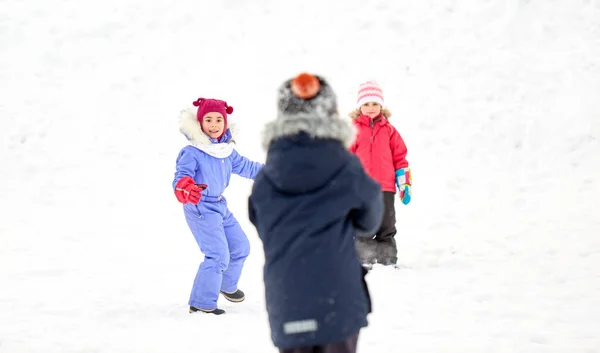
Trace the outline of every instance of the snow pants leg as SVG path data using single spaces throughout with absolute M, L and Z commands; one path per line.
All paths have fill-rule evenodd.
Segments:
M 395 237 L 397 231 L 395 226 L 396 222 L 395 209 L 395 192 L 383 192 L 384 204 L 384 214 L 380 228 L 375 237 L 377 244 L 377 262 L 385 265 L 388 264 L 397 264 L 397 249 Z
M 362 264 L 369 263 L 396 264 L 397 260 L 397 250 L 395 238 L 397 231 L 395 225 L 396 221 L 395 214 L 395 193 L 383 191 L 384 207 L 384 215 L 379 229 L 373 238 L 362 238 L 357 237 L 356 242 L 357 253 Z
M 215 203 L 201 202 L 196 206 L 186 205 L 186 220 L 204 256 L 204 260 L 200 265 L 194 281 L 189 301 L 189 306 L 210 310 L 217 308 L 217 302 L 220 291 L 232 292 L 236 290 L 245 260 L 249 254 L 250 247 L 248 239 L 235 218 L 227 208 L 226 202 L 223 200 Z
M 280 353 L 356 353 L 358 337 L 358 333 L 357 335 L 352 336 L 345 340 L 344 341 L 330 344 L 315 346 L 310 346 L 297 348 L 287 349 L 280 349 Z

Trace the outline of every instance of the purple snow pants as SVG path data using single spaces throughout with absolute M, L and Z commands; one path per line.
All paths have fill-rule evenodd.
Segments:
M 220 291 L 229 292 L 236 291 L 244 263 L 249 254 L 250 246 L 247 237 L 239 224 L 227 207 L 226 199 L 215 202 L 208 202 L 202 199 L 198 205 L 188 204 L 184 205 L 186 221 L 200 248 L 201 252 L 205 255 L 204 260 L 200 265 L 194 281 L 188 305 L 198 308 L 210 310 L 217 308 L 217 302 Z

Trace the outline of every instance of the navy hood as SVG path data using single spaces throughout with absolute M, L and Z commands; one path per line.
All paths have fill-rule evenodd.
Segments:
M 264 175 L 279 192 L 290 194 L 295 194 L 315 191 L 334 181 L 335 176 L 349 163 L 350 156 L 339 141 L 331 139 L 313 140 L 306 132 L 293 136 L 280 138 L 272 143 L 268 151 L 267 161 L 263 171 Z

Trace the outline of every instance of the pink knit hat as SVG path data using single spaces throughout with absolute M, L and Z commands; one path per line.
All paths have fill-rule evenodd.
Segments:
M 233 107 L 229 106 L 226 102 L 221 100 L 213 99 L 198 98 L 197 100 L 193 102 L 193 105 L 198 107 L 197 114 L 197 118 L 200 123 L 205 115 L 210 112 L 217 112 L 223 115 L 224 119 L 227 120 L 227 115 L 233 113 Z
M 359 108 L 364 104 L 369 102 L 373 102 L 377 103 L 383 107 L 384 103 L 383 93 L 381 88 L 376 82 L 372 81 L 368 81 L 361 84 L 358 91 L 357 96 L 357 108 Z
M 222 114 L 225 123 L 225 127 L 222 134 L 219 138 L 224 134 L 228 127 L 227 120 L 227 115 L 233 113 L 233 107 L 229 106 L 226 102 L 221 100 L 213 99 L 198 98 L 197 100 L 193 102 L 194 106 L 198 107 L 197 114 L 197 121 L 201 124 L 204 116 L 208 113 L 213 112 L 217 112 Z

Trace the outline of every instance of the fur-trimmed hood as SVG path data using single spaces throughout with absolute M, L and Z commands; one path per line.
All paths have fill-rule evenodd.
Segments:
M 346 121 L 337 117 L 313 117 L 305 115 L 297 115 L 299 116 L 289 117 L 284 119 L 280 118 L 265 125 L 262 135 L 262 147 L 267 150 L 272 142 L 282 137 L 296 135 L 303 132 L 315 139 L 330 139 L 339 141 L 345 148 L 349 148 L 355 137 L 355 128 Z
M 196 109 L 192 108 L 188 108 L 181 111 L 179 118 L 179 128 L 181 133 L 189 140 L 191 145 L 210 145 L 218 142 L 216 142 L 203 132 L 200 124 L 196 116 Z M 237 131 L 235 123 L 227 122 L 227 129 L 229 132 L 230 138 L 227 137 L 227 130 L 224 136 L 225 138 L 220 142 L 225 143 L 235 143 L 235 138 L 237 135 Z

